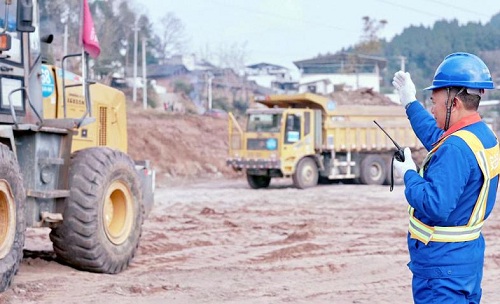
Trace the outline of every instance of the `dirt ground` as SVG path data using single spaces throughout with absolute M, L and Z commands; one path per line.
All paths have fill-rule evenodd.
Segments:
M 48 229 L 28 229 L 24 259 L 10 289 L 0 295 L 1 303 L 205 303 L 411 303 L 410 273 L 406 265 L 408 258 L 406 247 L 407 213 L 402 186 L 396 186 L 392 193 L 387 186 L 330 184 L 304 190 L 294 189 L 289 179 L 273 180 L 269 189 L 251 190 L 241 175 L 232 173 L 225 165 L 227 150 L 226 120 L 200 116 L 178 116 L 164 113 L 140 112 L 129 116 L 130 154 L 137 158 L 150 158 L 158 172 L 158 183 L 153 210 L 144 224 L 141 241 L 137 255 L 128 269 L 117 275 L 94 274 L 73 269 L 57 262 L 48 235 Z M 483 229 L 487 244 L 482 303 L 498 303 L 500 298 L 500 210 L 495 210 Z
M 156 196 L 156 204 L 145 224 L 138 254 L 129 268 L 118 275 L 105 275 L 78 271 L 55 262 L 47 231 L 28 230 L 25 258 L 10 290 L 1 295 L 2 303 L 152 303 L 411 303 L 410 273 L 406 266 L 408 258 L 405 242 L 407 219 L 402 186 L 390 192 L 387 186 L 367 186 L 334 184 L 303 190 L 292 188 L 289 180 L 273 181 L 269 190 L 251 190 L 242 178 L 176 182 L 159 187 Z M 486 261 L 483 285 L 483 303 L 498 303 L 500 274 L 500 213 L 496 212 L 488 222 L 484 230 L 487 241 Z

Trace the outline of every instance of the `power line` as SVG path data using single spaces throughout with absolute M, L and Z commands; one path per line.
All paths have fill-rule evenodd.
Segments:
M 425 1 L 436 3 L 446 7 L 455 9 L 460 11 L 469 13 L 485 17 L 491 17 L 490 15 L 475 11 L 465 8 L 448 3 L 450 2 L 445 2 L 437 0 L 427 0 Z M 443 18 L 443 16 L 434 14 L 428 11 L 421 10 L 416 8 L 403 5 L 402 5 L 398 3 L 386 0 L 376 0 L 393 6 L 398 7 L 415 12 L 426 15 L 439 18 Z M 451 16 L 452 20 L 453 16 Z
M 421 10 L 416 8 L 403 5 L 391 1 L 383 0 L 376 0 L 393 6 L 398 7 L 415 12 L 430 16 L 440 18 L 442 18 L 442 16 L 431 13 L 430 12 Z
M 288 20 L 294 21 L 298 21 L 313 25 L 329 28 L 336 30 L 348 32 L 356 32 L 349 29 L 344 28 L 325 23 L 305 20 L 301 18 L 296 18 L 288 16 L 277 14 L 270 12 L 258 10 L 250 8 L 223 2 L 214 0 L 210 1 L 219 5 L 249 12 L 256 14 L 261 15 Z
M 467 12 L 473 14 L 482 16 L 487 17 L 491 17 L 491 16 L 486 14 L 470 10 L 470 9 L 457 6 L 449 3 L 436 0 L 427 0 L 425 1 L 437 3 L 444 6 L 454 8 L 461 11 Z

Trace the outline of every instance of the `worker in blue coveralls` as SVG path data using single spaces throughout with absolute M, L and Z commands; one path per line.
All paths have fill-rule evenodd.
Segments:
M 424 146 L 429 151 L 418 172 L 409 148 L 404 148 L 404 161 L 394 160 L 394 168 L 404 177 L 405 191 L 410 219 L 408 241 L 410 260 L 408 266 L 413 274 L 412 290 L 415 303 L 480 303 L 485 244 L 481 229 L 493 208 L 495 202 L 498 183 L 500 150 L 496 136 L 482 120 L 477 111 L 481 97 L 485 89 L 493 89 L 494 85 L 488 68 L 479 57 L 468 53 L 454 53 L 447 56 L 436 70 L 432 84 L 425 90 L 432 90 L 432 108 L 430 114 L 415 98 L 416 90 L 409 73 L 400 71 L 394 74 L 393 82 L 414 131 Z

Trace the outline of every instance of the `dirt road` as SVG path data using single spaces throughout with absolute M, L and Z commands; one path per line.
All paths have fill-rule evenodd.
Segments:
M 411 303 L 410 273 L 407 267 L 406 235 L 407 219 L 402 186 L 389 193 L 389 186 L 368 186 L 331 184 L 305 190 L 293 189 L 289 180 L 273 181 L 269 190 L 250 190 L 243 179 L 196 182 L 186 180 L 157 189 L 156 205 L 145 225 L 138 255 L 127 270 L 116 276 L 81 272 L 55 262 L 47 231 L 28 230 L 25 257 L 10 289 L 0 296 L 0 303 L 226 303 Z M 500 204 L 483 230 L 488 244 L 483 285 L 483 303 L 498 303 L 500 298 Z

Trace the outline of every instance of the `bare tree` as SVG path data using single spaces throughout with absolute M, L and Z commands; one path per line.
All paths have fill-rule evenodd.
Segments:
M 197 56 L 201 59 L 205 60 L 212 63 L 221 68 L 229 68 L 236 72 L 236 73 L 244 69 L 245 65 L 248 55 L 247 46 L 247 42 L 239 43 L 235 42 L 230 44 L 220 44 L 215 51 L 207 44 L 202 48 L 198 51 Z
M 221 67 L 226 68 L 230 68 L 234 70 L 232 71 L 238 72 L 244 68 L 247 55 L 247 48 L 246 50 L 247 42 L 240 43 L 233 43 L 229 45 L 220 45 L 219 50 L 217 54 L 218 59 L 218 63 Z
M 178 18 L 177 18 L 173 12 L 169 12 L 160 19 L 159 41 L 157 45 L 159 61 L 164 62 L 165 60 L 173 55 L 183 53 L 186 47 L 187 41 L 185 33 L 185 27 L 182 21 Z
M 369 16 L 365 16 L 362 18 L 363 22 L 363 33 L 361 37 L 361 41 L 357 47 L 360 52 L 366 54 L 376 54 L 380 52 L 381 44 L 380 46 L 379 32 L 384 28 L 387 23 L 387 21 L 383 19 L 381 20 L 377 20 L 369 17 Z

